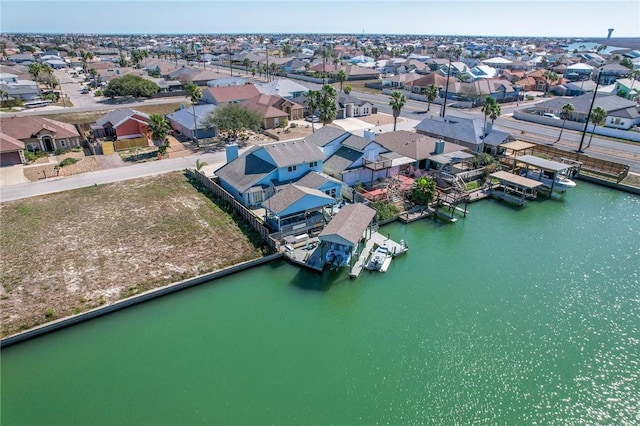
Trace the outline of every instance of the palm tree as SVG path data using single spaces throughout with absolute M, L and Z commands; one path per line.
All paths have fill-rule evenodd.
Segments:
M 251 60 L 250 62 L 249 58 L 245 57 L 242 63 L 242 64 L 245 68 L 246 73 L 248 76 L 248 70 L 251 65 Z
M 594 126 L 592 130 L 590 138 L 586 148 L 590 147 L 591 143 L 596 127 L 605 123 L 607 115 L 607 111 L 601 107 L 597 107 L 592 110 L 590 120 Z
M 630 85 L 628 96 L 630 96 L 635 82 L 636 81 L 640 80 L 640 70 L 634 70 L 630 72 L 628 77 L 631 81 L 631 87 Z
M 200 88 L 194 83 L 191 82 L 186 85 L 187 97 L 191 99 L 192 105 L 192 109 L 194 120 L 194 132 L 193 137 L 197 147 L 199 146 L 199 142 L 197 134 L 198 130 L 196 113 L 195 109 L 195 105 L 199 102 L 202 97 L 202 93 Z
M 556 141 L 557 142 L 560 140 L 565 126 L 566 120 L 569 119 L 574 110 L 574 105 L 570 103 L 566 103 L 562 108 L 562 112 L 560 114 L 560 118 L 563 119 L 563 123 L 558 137 Z
M 80 51 L 80 56 L 82 64 L 83 71 L 86 73 L 87 69 L 87 64 L 88 60 L 93 59 L 93 53 L 89 51 L 85 52 L 86 51 Z
M 277 64 L 272 62 L 269 67 L 270 69 L 270 74 L 273 75 L 278 71 L 278 67 Z
M 545 91 L 544 95 L 546 96 L 548 93 L 551 82 L 553 82 L 557 81 L 559 77 L 558 76 L 555 72 L 547 70 L 543 73 L 543 77 L 545 80 Z
M 28 68 L 28 72 L 34 77 L 35 81 L 38 81 L 38 77 L 39 77 L 43 69 L 42 64 L 38 63 L 32 63 L 34 64 L 30 64 Z
M 152 140 L 156 146 L 166 146 L 168 142 L 167 138 L 169 131 L 169 125 L 164 116 L 157 114 L 151 114 L 150 119 L 148 123 L 148 128 L 151 134 Z
M 54 89 L 55 82 L 55 78 L 53 72 L 53 68 L 48 64 L 44 64 L 42 67 L 42 71 L 46 76 L 49 83 L 51 89 Z
M 315 113 L 318 108 L 320 100 L 320 91 L 310 90 L 305 94 L 305 101 L 304 101 L 308 108 L 309 114 L 311 116 L 315 115 Z M 313 120 L 311 121 L 312 127 L 312 132 L 315 132 L 314 124 Z
M 401 110 L 406 103 L 406 97 L 402 93 L 398 91 L 394 91 L 391 96 L 389 105 L 391 106 L 393 115 L 394 122 L 393 131 L 397 131 L 396 130 L 397 119 L 400 114 Z
M 492 123 L 493 124 L 497 118 L 501 115 L 501 107 L 497 101 L 496 101 L 493 106 L 489 117 L 491 119 Z
M 7 94 L 7 92 L 1 89 L 0 90 L 0 107 L 3 107 L 4 105 L 5 94 L 6 96 Z
M 428 102 L 428 107 L 427 111 L 430 111 L 430 104 L 437 98 L 439 94 L 439 90 L 438 89 L 434 84 L 430 84 L 426 89 L 425 91 L 425 95 Z
M 320 91 L 319 102 L 318 106 L 319 112 L 318 117 L 323 124 L 328 124 L 335 120 L 336 116 L 338 112 L 338 107 L 336 104 L 336 89 L 332 86 L 325 84 Z
M 348 77 L 345 71 L 341 69 L 336 73 L 334 77 L 340 84 L 340 90 L 342 93 L 343 89 L 343 84 L 348 78 Z
M 495 107 L 497 106 L 497 102 L 493 97 L 487 96 L 485 99 L 485 103 L 481 109 L 481 110 L 484 114 L 483 135 L 484 136 L 486 136 L 487 132 L 486 131 L 486 124 L 487 118 L 493 114 L 495 114 Z

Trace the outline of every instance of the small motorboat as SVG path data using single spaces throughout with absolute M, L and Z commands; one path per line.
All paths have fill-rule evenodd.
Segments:
M 367 269 L 380 271 L 384 272 L 388 269 L 392 256 L 387 247 L 385 246 L 379 246 L 373 253 L 367 266 Z

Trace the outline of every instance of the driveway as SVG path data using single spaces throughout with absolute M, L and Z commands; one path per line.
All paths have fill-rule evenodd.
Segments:
M 24 175 L 23 170 L 23 164 L 11 166 L 0 167 L 0 187 L 5 186 L 12 185 L 30 182 Z

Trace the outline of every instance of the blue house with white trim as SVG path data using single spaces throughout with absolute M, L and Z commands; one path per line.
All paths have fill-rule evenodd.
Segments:
M 258 206 L 288 184 L 297 182 L 311 172 L 321 173 L 323 168 L 324 154 L 315 144 L 302 140 L 295 140 L 255 146 L 239 156 L 237 145 L 227 146 L 227 163 L 214 172 L 223 188 L 246 207 L 253 208 Z M 333 180 L 324 183 L 316 188 L 329 195 L 335 193 L 337 198 L 341 196 L 341 183 Z

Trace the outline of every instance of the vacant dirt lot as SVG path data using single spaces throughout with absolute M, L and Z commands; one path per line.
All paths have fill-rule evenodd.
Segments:
M 0 204 L 0 213 L 2 220 L 0 270 L 0 304 L 2 335 L 6 336 L 51 320 L 85 311 L 154 288 L 261 256 L 260 243 L 254 234 L 238 225 L 232 214 L 225 211 L 191 185 L 182 173 L 176 173 L 65 192 Z

